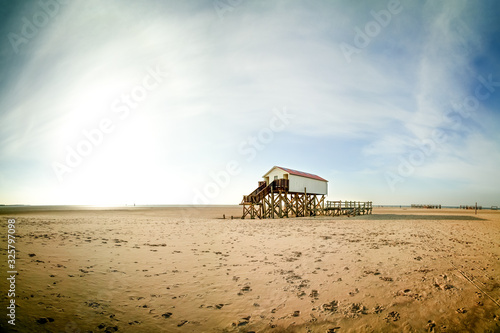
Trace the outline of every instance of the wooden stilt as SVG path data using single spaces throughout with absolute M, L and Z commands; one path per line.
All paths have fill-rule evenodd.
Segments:
M 307 216 L 307 207 L 308 203 L 307 196 L 307 190 L 305 186 L 304 188 L 304 216 Z

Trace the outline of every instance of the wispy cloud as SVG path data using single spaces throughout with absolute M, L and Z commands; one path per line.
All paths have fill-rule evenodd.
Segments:
M 480 20 L 481 14 L 492 9 L 469 1 L 420 4 L 401 0 L 401 11 L 348 63 L 339 45 L 353 42 L 358 27 L 362 28 L 375 17 L 371 13 L 387 9 L 388 1 L 356 3 L 345 1 L 301 4 L 282 1 L 265 3 L 245 1 L 221 20 L 210 2 L 92 2 L 62 4 L 57 14 L 15 54 L 7 38 L 3 40 L 0 67 L 5 74 L 0 91 L 0 123 L 4 125 L 0 137 L 0 201 L 11 202 L 15 199 L 31 203 L 92 203 L 141 201 L 145 203 L 191 203 L 195 188 L 206 182 L 208 172 L 223 167 L 228 160 L 241 158 L 237 145 L 267 125 L 274 108 L 285 106 L 297 117 L 270 146 L 260 152 L 213 202 L 218 203 L 237 202 L 247 188 L 236 188 L 257 182 L 253 177 L 282 161 L 297 169 L 303 166 L 312 172 L 338 178 L 331 170 L 348 173 L 354 187 L 365 188 L 383 202 L 397 202 L 410 186 L 415 202 L 425 195 L 426 189 L 413 180 L 443 180 L 441 191 L 447 194 L 449 182 L 472 184 L 489 193 L 496 181 L 488 181 L 498 160 L 499 140 L 494 123 L 498 123 L 496 92 L 480 104 L 468 118 L 453 108 L 474 92 L 479 76 L 500 78 L 494 65 L 477 65 L 477 59 L 492 59 L 487 27 Z M 60 184 L 51 168 L 51 162 L 65 160 L 67 146 L 74 146 L 85 138 L 81 131 L 94 129 L 105 116 L 120 124 L 92 154 Z M 169 76 L 122 122 L 113 111 L 113 102 L 142 82 L 147 68 L 161 64 Z M 446 134 L 446 139 L 437 144 L 413 173 L 391 191 L 384 179 L 385 172 L 397 173 L 399 163 L 435 135 L 436 129 Z M 20 33 L 24 17 L 30 18 L 39 8 L 35 4 L 13 9 L 11 17 L 0 29 L 0 34 Z M 332 196 L 343 197 L 334 187 L 336 180 L 332 180 Z M 449 120 L 458 117 L 460 124 Z

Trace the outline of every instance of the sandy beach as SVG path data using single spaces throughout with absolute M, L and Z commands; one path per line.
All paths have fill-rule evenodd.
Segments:
M 194 208 L 53 209 L 0 208 L 2 249 L 7 247 L 7 218 L 16 218 L 16 326 L 9 325 L 4 314 L 1 323 L 2 331 L 27 332 L 430 332 L 500 332 L 500 212 L 484 210 L 478 212 L 455 209 L 406 209 L 374 208 L 373 215 L 350 217 L 324 217 L 256 220 L 232 218 L 241 216 L 241 206 Z M 0 285 L 3 312 L 8 304 L 6 279 L 2 277 Z M 7 271 L 7 252 L 1 251 L 1 274 Z

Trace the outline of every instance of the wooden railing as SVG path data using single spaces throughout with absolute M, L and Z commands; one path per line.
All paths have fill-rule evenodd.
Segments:
M 325 212 L 331 211 L 335 215 L 350 215 L 371 214 L 372 212 L 372 201 L 365 202 L 353 201 L 342 201 L 326 201 Z
M 276 191 L 281 191 L 288 192 L 289 188 L 289 179 L 278 179 L 274 180 L 266 186 L 266 181 L 259 181 L 257 189 L 252 192 L 251 194 L 243 196 L 243 202 L 252 203 L 258 203 L 266 196 L 270 193 Z

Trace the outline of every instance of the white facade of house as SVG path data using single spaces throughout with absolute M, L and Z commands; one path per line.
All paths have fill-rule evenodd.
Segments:
M 300 176 L 293 175 L 289 175 L 289 191 L 292 192 L 304 193 L 305 192 L 312 194 L 328 195 L 328 181 L 321 181 L 313 179 Z
M 275 166 L 270 171 L 266 173 L 263 177 L 267 184 L 271 182 L 276 179 L 289 179 L 289 192 L 306 193 L 324 195 L 328 195 L 328 181 L 324 180 L 320 180 L 322 178 L 314 175 L 310 175 L 320 179 L 310 178 L 312 177 L 295 174 L 296 173 L 303 174 L 305 173 L 294 171 L 296 170 L 289 170 L 292 172 L 287 172 L 287 171 Z

